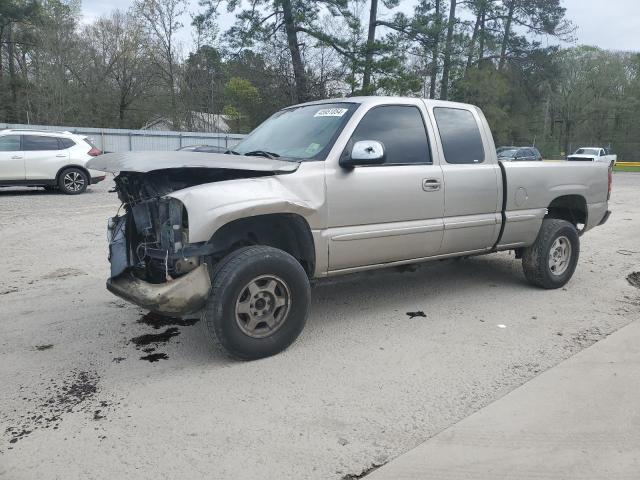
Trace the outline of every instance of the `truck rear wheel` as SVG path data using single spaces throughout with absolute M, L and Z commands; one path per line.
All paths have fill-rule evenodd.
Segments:
M 542 288 L 553 289 L 562 287 L 570 280 L 576 268 L 579 256 L 579 250 L 580 246 L 578 233 L 574 225 L 564 220 L 556 219 L 544 219 L 538 236 L 534 244 L 523 250 L 522 263 L 525 276 L 529 283 Z
M 306 322 L 310 300 L 310 285 L 306 272 L 295 258 L 282 250 L 265 246 L 252 246 L 239 249 L 222 259 L 214 270 L 212 281 L 212 292 L 207 303 L 204 316 L 207 329 L 230 355 L 241 359 L 250 360 L 271 356 L 285 350 L 300 334 Z

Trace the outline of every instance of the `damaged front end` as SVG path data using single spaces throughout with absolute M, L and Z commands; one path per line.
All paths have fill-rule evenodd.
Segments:
M 108 225 L 109 247 L 109 260 L 111 264 L 111 276 L 106 287 L 113 293 L 144 308 L 161 313 L 173 315 L 183 315 L 199 311 L 204 305 L 211 289 L 210 276 L 204 258 L 209 253 L 206 245 L 189 243 L 188 212 L 179 200 L 166 196 L 171 192 L 199 184 L 218 181 L 230 175 L 230 171 L 222 172 L 211 169 L 183 169 L 170 171 L 136 172 L 122 172 L 115 179 L 117 193 L 124 207 L 125 212 L 110 219 Z
M 109 219 L 108 231 L 111 274 L 106 287 L 116 295 L 149 310 L 165 314 L 179 316 L 197 312 L 205 305 L 211 288 L 209 269 L 205 260 L 210 258 L 212 246 L 207 242 L 191 243 L 189 237 L 189 220 L 187 210 L 181 201 L 171 197 L 170 193 L 200 185 L 230 180 L 259 177 L 294 172 L 299 167 L 297 163 L 263 158 L 207 153 L 171 152 L 128 152 L 101 155 L 89 163 L 91 168 L 118 174 L 115 178 L 116 190 L 125 212 Z

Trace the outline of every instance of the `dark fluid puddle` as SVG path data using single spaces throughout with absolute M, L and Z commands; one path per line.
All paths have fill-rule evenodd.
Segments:
M 168 328 L 164 331 L 160 333 L 156 334 L 146 334 L 135 337 L 131 339 L 131 342 L 135 344 L 137 347 L 141 347 L 146 346 L 151 344 L 164 343 L 168 342 L 171 338 L 180 334 L 179 328 L 173 327 L 172 328 Z
M 193 326 L 201 319 L 197 318 L 183 319 L 176 317 L 164 316 L 153 312 L 149 312 L 141 317 L 137 322 L 148 325 L 156 329 L 169 326 Z
M 140 360 L 145 360 L 151 362 L 156 362 L 160 360 L 168 359 L 169 358 L 167 354 L 165 353 L 154 353 L 141 357 L 140 356 Z
M 406 312 L 406 315 L 408 315 L 410 320 L 411 319 L 417 317 L 422 317 L 426 318 L 426 314 L 422 311 L 418 311 L 414 312 Z

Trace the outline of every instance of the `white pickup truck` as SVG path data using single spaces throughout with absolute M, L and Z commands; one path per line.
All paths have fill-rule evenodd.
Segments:
M 572 161 L 588 161 L 604 163 L 613 167 L 617 162 L 617 155 L 608 153 L 605 148 L 595 147 L 581 147 L 572 154 L 567 157 L 567 160 Z
M 580 246 L 579 236 L 607 220 L 612 171 L 604 163 L 578 162 L 555 163 L 535 161 L 499 162 L 489 126 L 481 110 L 473 105 L 399 97 L 360 97 L 319 101 L 290 107 L 275 114 L 227 153 L 141 152 L 102 155 L 91 161 L 91 168 L 118 173 L 114 183 L 125 212 L 109 220 L 111 274 L 106 286 L 111 292 L 149 310 L 171 315 L 200 314 L 207 328 L 230 354 L 248 360 L 276 354 L 290 345 L 301 332 L 309 311 L 311 280 L 377 268 L 509 250 L 522 260 L 525 279 L 539 288 L 558 288 L 568 283 L 577 265 Z

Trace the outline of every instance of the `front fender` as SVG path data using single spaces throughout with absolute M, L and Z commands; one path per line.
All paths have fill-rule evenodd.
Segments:
M 168 195 L 181 201 L 187 210 L 189 222 L 189 243 L 207 242 L 219 228 L 232 221 L 258 215 L 281 213 L 291 213 L 300 215 L 308 220 L 316 214 L 323 203 L 323 189 L 318 189 L 318 184 L 322 186 L 324 182 L 305 182 L 304 178 L 293 179 L 294 174 L 233 180 L 204 184 L 174 192 Z

